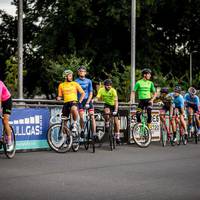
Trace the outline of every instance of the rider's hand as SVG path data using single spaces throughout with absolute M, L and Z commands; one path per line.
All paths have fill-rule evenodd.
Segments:
M 89 103 L 86 103 L 85 106 L 86 110 L 87 109 L 90 107 Z
M 115 116 L 117 115 L 117 111 L 115 111 L 112 113 L 114 117 Z
M 59 96 L 55 99 L 59 101 L 63 98 Z

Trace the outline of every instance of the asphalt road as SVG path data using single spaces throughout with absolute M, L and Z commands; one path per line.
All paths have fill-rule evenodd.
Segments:
M 20 199 L 28 200 L 63 200 L 74 199 L 91 200 L 98 199 L 121 200 L 126 199 L 137 200 L 150 199 L 167 200 L 184 200 L 186 199 L 195 200 L 200 200 L 200 145 L 191 144 L 172 147 L 168 146 L 164 148 L 158 143 L 153 143 L 148 148 L 142 149 L 134 145 L 128 145 L 118 146 L 114 152 L 109 151 L 107 144 L 97 149 L 95 154 L 85 151 L 82 147 L 78 153 L 70 152 L 63 154 L 59 154 L 49 151 L 17 153 L 15 158 L 10 160 L 6 158 L 2 153 L 0 156 L 0 200 L 22 200 Z

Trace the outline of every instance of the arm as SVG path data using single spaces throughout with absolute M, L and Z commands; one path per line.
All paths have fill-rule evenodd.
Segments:
M 87 100 L 86 104 L 89 104 L 92 99 L 93 95 L 93 92 L 91 92 L 90 91 L 89 96 Z
M 59 101 L 62 100 L 63 95 L 62 91 L 62 87 L 61 84 L 59 84 L 58 89 L 58 95 L 56 99 L 57 100 Z
M 131 104 L 135 102 L 135 91 L 133 90 L 131 91 L 130 102 Z

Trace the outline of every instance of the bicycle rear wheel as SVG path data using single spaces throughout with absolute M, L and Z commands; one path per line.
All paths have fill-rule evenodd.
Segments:
M 8 151 L 7 144 L 7 135 L 5 130 L 4 128 L 3 135 L 3 144 L 4 152 L 8 159 L 9 157 L 10 159 L 14 157 L 15 156 L 16 148 L 16 139 L 14 131 L 12 127 L 13 126 L 10 126 L 11 130 L 11 138 L 12 144 L 10 149 Z
M 135 142 L 139 147 L 144 148 L 149 146 L 150 145 L 152 136 L 149 128 L 145 125 L 141 123 L 136 123 L 133 128 L 132 131 L 132 136 Z
M 72 135 L 69 129 L 65 127 L 63 127 L 61 123 L 56 123 L 49 127 L 47 134 L 47 141 L 51 149 L 55 151 L 56 152 L 60 153 L 64 153 L 70 150 L 70 149 L 72 145 Z

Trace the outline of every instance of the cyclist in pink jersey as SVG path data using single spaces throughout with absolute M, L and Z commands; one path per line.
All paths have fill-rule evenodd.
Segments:
M 12 100 L 11 95 L 9 91 L 5 85 L 1 80 L 0 82 L 0 99 L 3 112 L 2 111 L 3 117 L 3 124 L 7 134 L 8 138 L 8 152 L 10 148 L 11 150 L 12 148 L 11 131 L 9 124 L 9 118 L 11 114 L 12 104 Z

